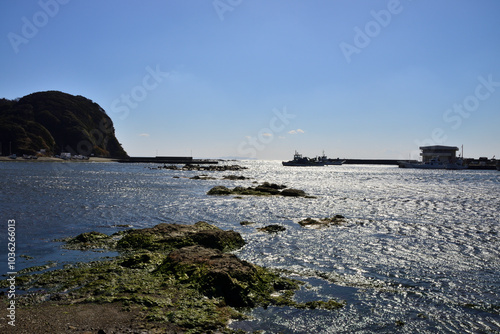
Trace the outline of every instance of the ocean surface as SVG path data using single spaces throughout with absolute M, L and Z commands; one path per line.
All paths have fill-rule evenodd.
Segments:
M 346 306 L 338 311 L 300 310 L 284 307 L 258 308 L 250 312 L 251 320 L 233 322 L 230 326 L 250 331 L 261 330 L 272 333 L 500 333 L 500 171 L 459 171 L 400 169 L 396 167 L 351 165 L 316 167 L 283 167 L 279 161 L 238 161 L 225 163 L 246 166 L 247 170 L 228 172 L 176 171 L 150 168 L 157 165 L 106 163 L 48 163 L 10 162 L 0 163 L 0 274 L 7 273 L 7 221 L 16 220 L 16 270 L 52 262 L 58 267 L 70 262 L 85 261 L 114 254 L 65 250 L 54 240 L 94 230 L 110 234 L 125 228 L 117 225 L 130 225 L 135 228 L 149 227 L 163 222 L 189 224 L 204 220 L 221 228 L 240 232 L 248 244 L 235 253 L 241 258 L 262 266 L 280 269 L 289 276 L 306 282 L 295 298 L 300 301 L 337 299 L 346 301 Z M 205 193 L 215 185 L 248 187 L 265 181 L 282 184 L 305 191 L 316 198 L 209 196 Z M 307 217 L 318 218 L 332 217 L 337 214 L 347 217 L 343 225 L 318 229 L 301 227 L 297 222 Z M 287 230 L 274 234 L 267 234 L 256 229 L 270 224 L 281 224 Z M 221 180 L 223 175 L 242 175 L 251 179 L 237 181 Z M 188 178 L 200 174 L 212 175 L 218 180 L 192 180 Z M 240 221 L 253 221 L 254 225 L 242 226 Z

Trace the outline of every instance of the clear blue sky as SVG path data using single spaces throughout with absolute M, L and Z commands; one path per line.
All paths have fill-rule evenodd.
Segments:
M 500 156 L 500 1 L 494 0 L 388 0 L 377 1 L 325 0 L 163 0 L 159 1 L 91 0 L 1 1 L 0 8 L 0 97 L 12 99 L 37 91 L 56 90 L 87 97 L 102 106 L 114 121 L 117 137 L 131 156 L 190 155 L 197 157 L 217 157 L 238 156 L 265 159 L 288 159 L 296 149 L 306 156 L 318 156 L 324 149 L 327 156 L 353 158 L 418 158 L 418 146 L 434 144 L 464 146 L 465 157 Z

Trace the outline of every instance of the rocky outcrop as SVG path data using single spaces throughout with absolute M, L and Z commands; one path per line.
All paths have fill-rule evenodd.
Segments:
M 303 190 L 293 189 L 285 189 L 280 193 L 282 196 L 295 197 L 306 197 L 307 195 Z
M 125 231 L 123 236 L 117 243 L 116 247 L 119 249 L 145 249 L 153 251 L 161 250 L 166 251 L 182 247 L 194 245 L 198 245 L 223 251 L 232 251 L 240 248 L 246 243 L 238 232 L 230 231 L 225 231 L 218 228 L 205 222 L 200 221 L 193 225 L 168 224 L 164 223 L 155 226 L 155 227 L 136 230 Z
M 98 232 L 86 232 L 66 241 L 67 246 L 76 249 L 92 249 L 103 248 L 120 251 L 120 256 L 102 261 L 67 266 L 63 269 L 34 274 L 28 270 L 16 278 L 16 287 L 21 290 L 41 290 L 37 296 L 24 295 L 16 301 L 16 306 L 38 303 L 37 309 L 43 308 L 47 299 L 60 305 L 101 304 L 125 305 L 129 309 L 137 310 L 133 322 L 142 324 L 142 328 L 162 328 L 167 325 L 176 327 L 175 333 L 189 331 L 194 333 L 225 332 L 229 319 L 244 316 L 232 307 L 250 307 L 274 305 L 283 305 L 299 308 L 316 308 L 335 309 L 345 305 L 336 301 L 299 303 L 293 300 L 293 292 L 299 288 L 300 282 L 281 276 L 275 272 L 242 260 L 227 252 L 242 247 L 245 243 L 240 234 L 233 231 L 225 231 L 205 222 L 199 222 L 193 225 L 160 224 L 150 228 L 122 231 L 109 236 Z M 270 225 L 268 231 L 279 230 L 274 225 Z
M 272 302 L 270 295 L 277 290 L 294 289 L 298 287 L 296 282 L 276 276 L 267 271 L 248 262 L 238 259 L 235 255 L 224 253 L 218 250 L 195 245 L 178 249 L 171 252 L 163 263 L 158 267 L 157 272 L 174 276 L 181 281 L 195 286 L 209 297 L 222 297 L 227 305 L 238 307 L 252 307 L 258 305 L 266 305 Z
M 191 164 L 187 164 L 182 167 L 178 167 L 178 166 L 174 164 L 168 165 L 166 164 L 157 168 L 158 169 L 180 170 L 185 171 L 238 171 L 247 169 L 249 168 L 237 165 L 203 165 Z
M 197 175 L 189 178 L 189 179 L 196 180 L 215 180 L 216 178 L 203 174 L 204 175 Z
M 0 146 L 0 151 L 6 154 L 10 152 L 20 155 L 34 155 L 44 149 L 46 155 L 53 155 L 68 152 L 73 155 L 110 157 L 117 158 L 124 158 L 128 156 L 117 139 L 112 120 L 98 104 L 82 96 L 76 96 L 57 91 L 47 91 L 34 93 L 15 100 L 0 99 Z
M 233 191 L 230 189 L 224 186 L 215 186 L 206 193 L 209 195 L 229 195 L 233 194 Z
M 251 225 L 255 224 L 255 222 L 249 221 L 242 221 L 241 220 L 240 225 L 245 226 Z
M 276 233 L 281 232 L 286 230 L 286 228 L 280 225 L 274 224 L 259 228 L 257 230 L 268 233 Z
M 266 196 L 277 195 L 291 197 L 298 197 L 315 198 L 312 196 L 308 196 L 304 191 L 292 188 L 288 188 L 284 185 L 280 185 L 272 183 L 265 182 L 255 187 L 243 187 L 239 186 L 232 189 L 230 189 L 224 186 L 218 186 L 214 187 L 207 192 L 208 195 L 243 195 Z
M 221 179 L 228 180 L 243 180 L 250 179 L 246 177 L 241 175 L 226 175 Z
M 345 217 L 338 214 L 330 218 L 323 218 L 319 219 L 307 218 L 302 220 L 298 222 L 298 224 L 304 227 L 323 227 L 331 225 L 340 225 L 345 222 Z

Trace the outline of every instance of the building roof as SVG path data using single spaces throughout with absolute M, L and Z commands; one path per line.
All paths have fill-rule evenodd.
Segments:
M 460 148 L 453 146 L 449 146 L 435 145 L 433 146 L 423 146 L 418 148 L 421 150 L 432 151 L 436 151 L 440 150 L 441 151 L 445 150 L 450 151 L 458 151 L 459 149 Z

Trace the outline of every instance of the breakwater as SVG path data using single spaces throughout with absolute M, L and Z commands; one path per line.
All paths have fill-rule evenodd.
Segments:
M 118 160 L 118 162 L 125 163 L 152 163 L 173 164 L 218 164 L 218 160 L 210 159 L 193 159 L 192 157 L 172 156 L 157 156 L 155 157 L 131 157 Z
M 345 164 L 361 164 L 380 165 L 398 165 L 399 160 L 389 159 L 345 159 L 344 165 Z

